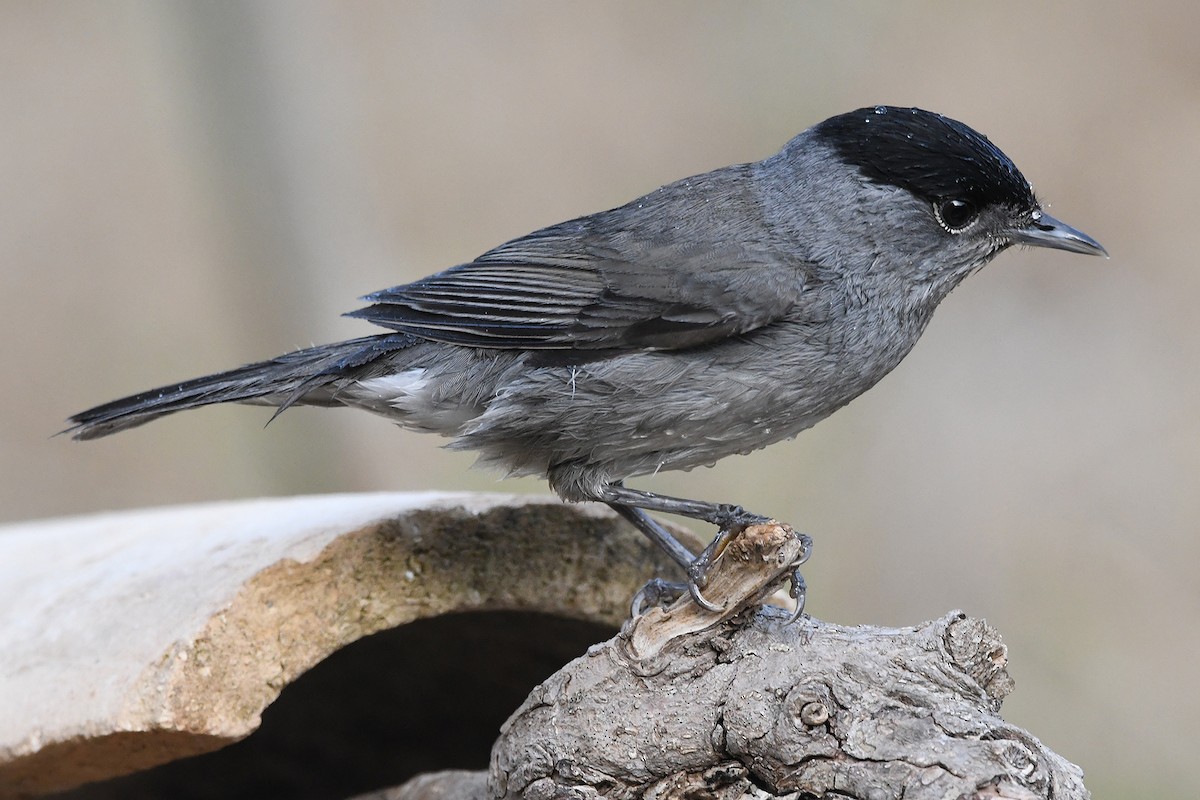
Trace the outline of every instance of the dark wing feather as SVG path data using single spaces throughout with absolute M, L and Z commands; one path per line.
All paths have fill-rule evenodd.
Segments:
M 625 207 L 553 226 L 497 247 L 473 261 L 423 279 L 365 296 L 368 306 L 347 315 L 431 340 L 478 347 L 621 352 L 646 349 L 673 349 L 701 345 L 757 328 L 781 317 L 796 301 L 805 284 L 806 265 L 780 263 L 766 244 L 724 230 L 728 218 L 709 209 L 657 208 L 655 201 L 669 186 Z

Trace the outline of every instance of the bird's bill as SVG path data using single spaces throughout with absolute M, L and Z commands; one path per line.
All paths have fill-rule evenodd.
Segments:
M 1107 252 L 1101 244 L 1086 234 L 1066 224 L 1039 210 L 1034 212 L 1031 222 L 1027 226 L 1012 231 L 1011 236 L 1015 242 L 1032 246 L 1058 249 L 1082 254 L 1108 256 Z

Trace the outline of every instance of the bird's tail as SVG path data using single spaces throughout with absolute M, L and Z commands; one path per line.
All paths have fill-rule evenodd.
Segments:
M 71 416 L 71 426 L 64 431 L 77 440 L 95 439 L 140 425 L 167 414 L 212 404 L 233 402 L 277 406 L 277 414 L 293 404 L 318 405 L 337 405 L 333 390 L 339 381 L 361 373 L 373 362 L 395 351 L 412 346 L 417 340 L 406 334 L 391 334 L 363 338 L 299 350 L 273 359 L 155 389 L 104 404 Z

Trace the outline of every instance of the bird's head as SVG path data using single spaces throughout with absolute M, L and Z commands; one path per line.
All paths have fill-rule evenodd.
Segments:
M 1108 255 L 1102 246 L 1089 236 L 1045 213 L 1030 185 L 1011 160 L 988 139 L 963 123 L 922 109 L 875 106 L 832 117 L 796 138 L 806 151 L 821 151 L 854 177 L 853 191 L 830 191 L 844 235 L 871 242 L 876 259 L 882 253 L 893 268 L 907 271 L 914 282 L 936 284 L 944 292 L 1014 243 L 1085 254 Z

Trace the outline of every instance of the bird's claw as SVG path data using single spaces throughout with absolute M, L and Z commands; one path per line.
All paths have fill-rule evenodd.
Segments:
M 807 585 L 798 567 L 792 571 L 789 577 L 790 585 L 789 592 L 789 596 L 795 600 L 796 605 L 788 620 L 789 625 L 794 623 L 803 616 L 806 601 Z
M 727 608 L 715 604 L 705 598 L 698 583 L 690 579 L 685 583 L 670 582 L 660 578 L 652 578 L 641 587 L 631 601 L 631 618 L 641 616 L 647 609 L 656 606 L 665 608 L 686 594 L 700 607 L 712 613 L 723 613 Z
M 725 611 L 726 607 L 722 605 L 718 605 L 713 603 L 703 596 L 700 586 L 696 580 L 690 579 L 687 584 L 690 596 L 695 603 L 705 610 L 711 613 L 721 613 Z
M 709 576 L 715 559 L 715 554 L 720 552 L 730 537 L 728 533 L 723 529 L 714 540 L 687 568 L 688 579 L 687 586 L 691 597 L 698 606 L 711 613 L 723 613 L 727 608 L 723 605 L 718 605 L 708 600 L 703 594 L 702 589 L 707 585 Z
M 801 545 L 801 553 L 793 564 L 792 571 L 788 577 L 790 583 L 789 594 L 795 601 L 796 605 L 788 620 L 789 624 L 795 623 L 803 615 L 806 602 L 807 586 L 799 568 L 811 558 L 813 542 L 812 538 L 806 534 L 796 533 Z
M 646 582 L 635 595 L 631 602 L 631 618 L 639 617 L 650 607 L 657 606 L 665 608 L 676 600 L 689 590 L 685 584 L 668 581 L 655 577 Z

